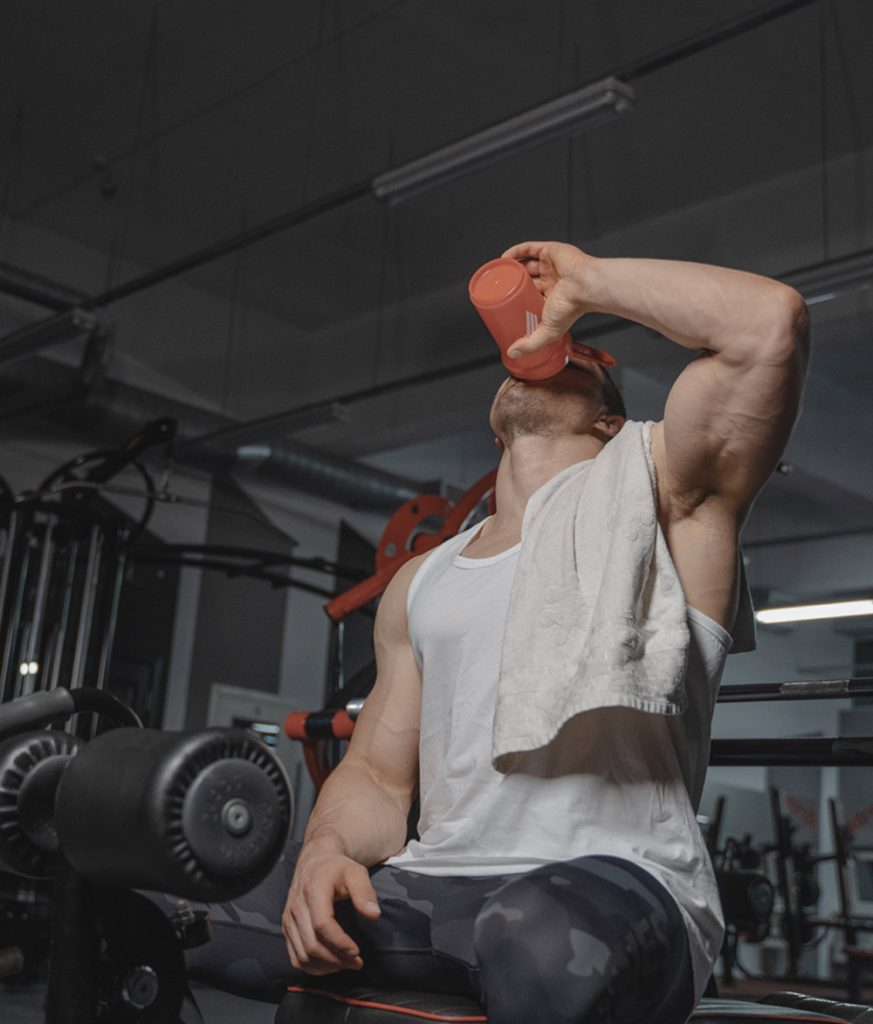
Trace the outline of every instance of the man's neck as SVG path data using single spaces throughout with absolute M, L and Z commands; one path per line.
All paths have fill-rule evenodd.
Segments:
M 496 511 L 489 533 L 519 534 L 527 501 L 536 490 L 554 476 L 571 465 L 593 458 L 604 448 L 604 442 L 593 436 L 587 435 L 550 438 L 529 435 L 517 438 L 509 447 L 505 448 L 499 465 L 496 486 Z

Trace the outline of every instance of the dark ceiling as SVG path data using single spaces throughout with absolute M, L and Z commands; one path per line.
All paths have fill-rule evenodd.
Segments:
M 525 236 L 569 238 L 601 255 L 644 255 L 717 261 L 775 274 L 870 247 L 873 4 L 866 0 L 810 1 L 742 33 L 715 42 L 719 30 L 753 13 L 791 6 L 774 0 L 588 0 L 508 0 L 255 2 L 6 0 L 0 14 L 0 260 L 91 296 L 329 197 L 343 189 L 607 74 L 624 72 L 636 91 L 635 110 L 618 120 L 513 157 L 391 209 L 368 195 L 325 208 L 301 223 L 108 306 L 118 325 L 116 370 L 235 417 L 255 417 L 488 356 L 490 347 L 465 297 L 465 281 L 479 264 Z M 804 442 L 791 451 L 799 476 L 761 501 L 816 522 L 856 526 L 873 512 L 873 360 L 870 294 L 862 290 L 814 307 L 817 349 L 804 414 Z M 487 396 L 501 376 L 495 363 L 456 387 L 449 379 L 351 405 L 350 419 L 305 432 L 306 441 L 355 457 L 442 435 L 447 446 L 483 421 Z M 686 355 L 633 327 L 610 340 L 623 366 L 664 394 Z M 824 436 L 835 397 L 854 410 L 856 429 L 830 460 L 805 438 Z M 7 331 L 46 312 L 0 297 L 0 325 Z M 639 70 L 647 56 L 675 52 L 658 70 Z M 677 46 L 691 38 L 697 43 L 681 56 Z

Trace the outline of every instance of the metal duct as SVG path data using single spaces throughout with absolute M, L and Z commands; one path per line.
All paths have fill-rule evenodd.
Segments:
M 106 380 L 83 402 L 40 412 L 41 421 L 86 434 L 93 443 L 117 445 L 119 439 L 137 432 L 145 422 L 168 415 L 178 420 L 179 427 L 173 453 L 178 462 L 214 474 L 247 473 L 292 489 L 358 509 L 390 512 L 406 501 L 421 494 L 439 490 L 439 482 L 410 480 L 283 437 L 272 443 L 227 447 L 207 439 L 190 444 L 196 438 L 233 426 L 234 420 L 112 380 Z M 3 390 L 30 387 L 47 379 L 76 373 L 54 362 L 35 357 L 18 364 L 0 379 Z
M 111 334 L 111 327 L 105 315 L 77 308 L 58 314 L 54 317 L 31 324 L 0 338 L 0 363 L 8 364 L 27 357 L 42 349 L 82 340 L 99 333 L 103 335 Z
M 23 359 L 39 349 L 86 337 L 77 369 L 49 360 L 40 358 L 31 360 L 38 369 L 34 372 L 13 372 L 0 378 L 0 421 L 11 421 L 25 417 L 32 417 L 70 403 L 83 401 L 104 380 L 112 355 L 115 326 L 103 312 L 94 313 L 76 310 L 6 336 L 0 340 L 0 362 L 6 365 Z
M 47 309 L 53 309 L 59 312 L 68 310 L 72 307 L 81 306 L 86 300 L 85 296 L 73 289 L 20 267 L 0 261 L 0 293 L 11 295 Z

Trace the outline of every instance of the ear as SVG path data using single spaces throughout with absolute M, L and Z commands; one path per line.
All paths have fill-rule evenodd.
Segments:
M 597 418 L 592 426 L 591 431 L 605 443 L 614 438 L 624 425 L 626 419 L 622 416 L 605 413 Z

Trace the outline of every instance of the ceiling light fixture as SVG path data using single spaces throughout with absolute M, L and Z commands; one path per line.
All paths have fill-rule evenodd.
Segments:
M 778 624 L 803 621 L 812 621 L 856 616 L 873 615 L 873 598 L 789 606 L 765 609 L 756 612 L 756 621 L 766 624 Z
M 540 143 L 561 138 L 615 118 L 633 107 L 634 92 L 631 86 L 615 77 L 609 76 L 595 83 L 548 102 L 430 153 L 373 179 L 371 186 L 374 195 L 379 199 L 395 204 L 456 179 L 476 169 Z

